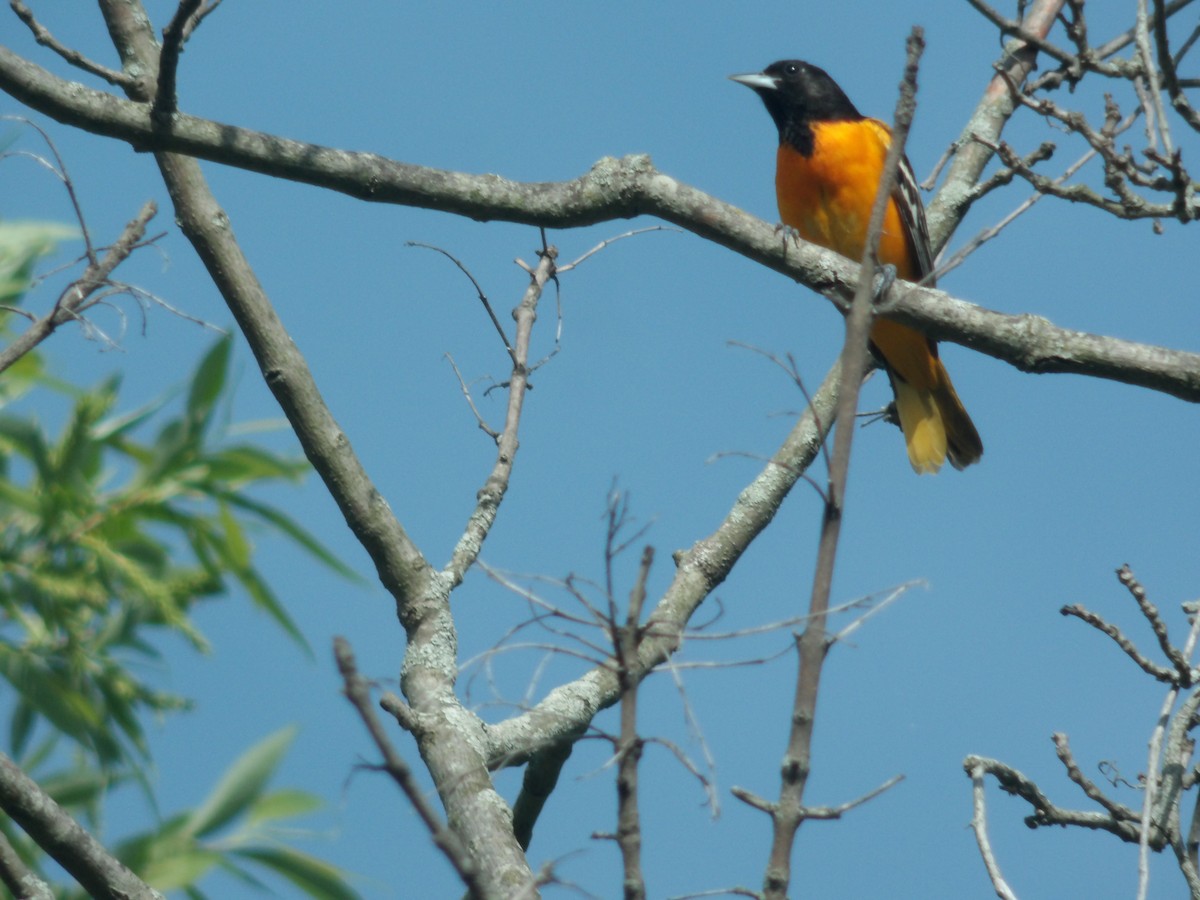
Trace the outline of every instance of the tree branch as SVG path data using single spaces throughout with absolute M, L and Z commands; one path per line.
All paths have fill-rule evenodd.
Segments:
M 54 900 L 54 894 L 49 885 L 30 870 L 4 834 L 0 832 L 0 880 L 10 891 L 14 900 Z
M 453 588 L 462 582 L 465 572 L 476 560 L 495 520 L 509 484 L 519 444 L 518 434 L 530 369 L 528 358 L 532 330 L 537 317 L 537 306 L 545 286 L 555 275 L 558 249 L 548 245 L 539 252 L 538 266 L 530 272 L 530 282 L 522 299 L 512 313 L 517 326 L 514 345 L 508 349 L 514 365 L 508 383 L 509 396 L 505 425 L 497 440 L 497 454 L 493 468 L 484 485 L 477 493 L 477 503 L 443 573 Z
M 168 150 L 338 191 L 366 200 L 437 209 L 481 220 L 502 220 L 551 227 L 572 227 L 639 215 L 656 215 L 784 274 L 829 297 L 849 299 L 858 283 L 858 265 L 805 242 L 780 242 L 774 226 L 657 171 L 646 156 L 600 159 L 587 174 L 563 183 L 518 183 L 490 175 L 476 176 L 401 163 L 368 153 L 354 153 L 290 140 L 176 113 L 169 133 L 153 127 L 147 103 L 130 102 L 64 81 L 0 46 L 0 87 L 22 102 L 65 123 L 129 142 L 137 149 Z M 886 316 L 917 327 L 936 339 L 963 344 L 1030 372 L 1060 372 L 1089 375 L 1162 391 L 1192 402 L 1200 402 L 1200 355 L 1062 329 L 1039 317 L 1003 315 L 951 298 L 947 294 L 898 282 L 889 294 Z M 991 140 L 1008 116 L 1011 100 L 990 99 L 994 107 L 975 116 L 992 124 L 986 129 L 977 120 L 971 132 Z M 964 152 L 961 148 L 946 183 L 964 184 Z M 965 155 L 983 154 L 980 170 L 993 151 L 984 146 Z
M 796 642 L 800 659 L 790 720 L 789 735 L 781 769 L 779 796 L 772 808 L 772 842 L 763 881 L 763 897 L 783 899 L 791 882 L 791 862 L 796 833 L 808 814 L 803 801 L 809 775 L 817 704 L 823 667 L 831 644 L 826 625 L 837 553 L 859 393 L 863 376 L 869 365 L 868 345 L 872 322 L 877 249 L 916 106 L 916 76 L 920 57 L 924 47 L 923 30 L 914 26 L 907 42 L 907 59 L 893 122 L 890 142 L 871 211 L 861 261 L 860 278 L 846 322 L 845 338 L 840 357 L 842 372 L 836 416 L 837 421 L 806 626 Z
M 687 550 L 675 553 L 676 572 L 673 580 L 647 620 L 647 629 L 631 667 L 639 678 L 677 649 L 686 623 L 710 592 L 725 579 L 755 537 L 771 522 L 781 503 L 819 452 L 834 417 L 841 366 L 835 364 L 785 440 L 756 478 L 742 491 L 718 528 Z M 534 752 L 576 734 L 602 709 L 612 705 L 619 697 L 619 682 L 611 666 L 601 664 L 576 680 L 553 689 L 538 705 L 522 714 L 487 728 L 489 762 L 493 767 L 520 764 Z
M 990 880 L 997 895 L 1002 900 L 1017 900 L 1016 896 L 1008 885 L 1001 872 L 992 850 L 987 830 L 986 805 L 986 794 L 983 767 L 975 765 L 967 770 L 973 782 L 973 814 L 971 825 Z
M 376 714 L 371 701 L 369 684 L 358 671 L 356 659 L 350 644 L 344 637 L 334 637 L 334 654 L 339 671 L 343 678 L 343 692 L 358 713 L 383 759 L 382 768 L 401 789 L 428 830 L 435 845 L 447 858 L 471 893 L 475 896 L 479 889 L 477 868 L 456 835 L 448 829 L 426 799 L 424 791 L 413 776 L 410 768 L 391 743 Z
M 194 159 L 160 151 L 155 157 L 175 207 L 177 221 L 224 297 L 244 333 L 266 381 L 291 423 L 305 452 L 377 568 L 382 585 L 392 593 L 409 642 L 400 682 L 423 726 L 414 735 L 446 811 L 448 824 L 468 849 L 479 874 L 480 892 L 491 897 L 511 893 L 513 887 L 536 880 L 513 836 L 511 812 L 495 790 L 485 766 L 483 723 L 461 705 L 454 693 L 457 637 L 449 608 L 449 580 L 432 569 L 375 488 L 325 404 L 304 359 L 287 334 L 235 238 L 226 213 L 219 207 Z M 132 94 L 144 110 L 156 86 L 159 52 L 144 9 L 132 0 L 99 0 L 112 40 L 125 65 L 144 74 Z
M 993 154 L 986 144 L 979 143 L 977 137 L 994 145 L 1017 106 L 1012 96 L 1010 84 L 1022 85 L 1036 66 L 1038 48 L 1032 43 L 1017 39 L 1006 44 L 1001 58 L 995 65 L 997 73 L 990 81 L 983 96 L 953 147 L 954 157 L 942 187 L 926 207 L 927 220 L 933 253 L 935 259 L 953 234 L 975 198 L 972 193 Z M 1019 27 L 1030 39 L 1040 41 L 1050 32 L 1066 0 L 1034 0 Z
M 89 306 L 88 301 L 96 291 L 109 284 L 109 277 L 115 268 L 128 257 L 144 237 L 146 225 L 157 212 L 156 204 L 151 199 L 143 205 L 137 216 L 126 225 L 121 234 L 102 259 L 88 265 L 83 274 L 62 292 L 51 311 L 37 320 L 9 344 L 0 354 L 0 372 L 4 371 L 48 337 L 61 325 L 79 318 L 80 313 Z
M 0 808 L 69 873 L 91 896 L 103 900 L 163 900 L 163 895 L 148 886 L 114 857 L 31 779 L 6 754 L 0 753 Z

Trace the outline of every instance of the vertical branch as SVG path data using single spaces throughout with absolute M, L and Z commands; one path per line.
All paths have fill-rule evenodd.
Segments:
M 1159 77 L 1159 71 L 1151 49 L 1150 26 L 1151 17 L 1147 0 L 1138 0 L 1135 24 L 1135 38 L 1138 56 L 1142 67 L 1142 75 L 1148 92 L 1147 115 L 1148 140 L 1151 148 L 1157 150 L 1158 139 L 1161 139 L 1164 156 L 1170 156 L 1173 152 L 1173 144 L 1170 133 L 1170 127 L 1162 99 L 1162 88 Z M 1165 21 L 1162 31 L 1165 33 Z
M 1138 900 L 1143 900 L 1147 897 L 1149 878 L 1149 853 L 1153 826 L 1157 824 L 1166 826 L 1163 816 L 1168 810 L 1163 809 L 1156 815 L 1157 794 L 1163 767 L 1161 749 L 1164 735 L 1171 717 L 1171 712 L 1181 690 L 1181 680 L 1177 678 L 1168 691 L 1161 708 L 1157 722 L 1149 742 L 1149 750 L 1139 834 L 1138 883 Z M 1189 661 L 1200 634 L 1200 615 L 1193 613 L 1190 632 L 1182 650 L 1182 658 Z M 1189 711 L 1186 716 L 1185 729 L 1193 715 Z M 1127 566 L 1120 570 L 1123 576 L 1128 570 Z
M 788 744 L 784 759 L 779 799 L 771 811 L 774 826 L 772 845 L 764 881 L 764 897 L 784 898 L 791 879 L 791 855 L 796 832 L 806 816 L 803 797 L 811 766 L 811 749 L 820 679 L 829 646 L 826 624 L 843 510 L 843 506 L 859 391 L 868 361 L 868 339 L 873 312 L 872 299 L 878 243 L 915 108 L 916 72 L 923 45 L 923 30 L 914 28 L 908 40 L 907 59 L 890 145 L 870 218 L 859 283 L 847 318 L 833 450 L 820 540 L 806 627 L 798 640 L 800 661 Z
M 355 708 L 383 758 L 382 770 L 388 774 L 403 792 L 429 832 L 434 843 L 455 869 L 472 897 L 479 895 L 478 872 L 474 862 L 464 849 L 456 834 L 446 827 L 430 804 L 408 765 L 391 743 L 372 705 L 369 684 L 359 672 L 355 655 L 349 643 L 345 638 L 338 636 L 333 641 L 336 664 L 343 679 L 343 693 Z M 393 712 L 396 706 L 390 703 Z
M 529 382 L 529 354 L 532 331 L 537 318 L 537 307 L 546 284 L 556 277 L 557 248 L 545 245 L 538 253 L 539 264 L 533 269 L 521 263 L 530 276 L 530 282 L 520 302 L 512 313 L 517 326 L 514 345 L 509 347 L 503 331 L 493 315 L 492 319 L 505 343 L 513 364 L 508 386 L 508 402 L 504 427 L 496 439 L 497 453 L 493 468 L 484 485 L 477 494 L 477 503 L 444 571 L 452 587 L 461 583 L 466 571 L 476 560 L 495 520 L 509 484 L 519 444 L 518 435 L 522 412 Z M 484 303 L 491 315 L 490 304 Z
M 625 625 L 615 631 L 615 645 L 620 685 L 620 735 L 617 753 L 619 764 L 617 780 L 618 802 L 618 824 L 616 838 L 621 851 L 624 867 L 624 897 L 628 900 L 645 900 L 646 890 L 641 865 L 641 837 L 638 804 L 638 765 L 642 754 L 644 743 L 637 733 L 637 703 L 640 680 L 636 670 L 637 651 L 641 635 L 640 618 L 646 595 L 646 583 L 654 555 L 653 548 L 647 546 L 643 552 L 637 580 L 631 592 Z
M 201 5 L 201 0 L 181 0 L 173 17 L 165 29 L 160 55 L 158 80 L 152 110 L 152 118 L 159 125 L 167 125 L 177 106 L 177 71 L 188 24 L 197 13 Z

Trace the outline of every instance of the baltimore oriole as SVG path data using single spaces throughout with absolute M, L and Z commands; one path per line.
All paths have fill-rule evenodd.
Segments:
M 795 229 L 803 239 L 826 247 L 857 262 L 863 253 L 868 222 L 891 138 L 890 129 L 880 121 L 863 116 L 826 71 L 798 59 L 775 62 L 760 73 L 730 76 L 753 90 L 761 97 L 779 132 L 776 174 L 777 201 L 783 224 Z M 880 317 L 872 326 L 870 343 L 889 375 L 911 465 L 917 473 L 936 472 L 947 458 L 959 470 L 981 459 L 983 444 L 938 355 L 936 342 L 914 329 Z M 903 159 L 888 207 L 878 251 L 879 262 L 894 266 L 900 279 L 931 283 L 933 263 L 924 210 L 910 164 Z

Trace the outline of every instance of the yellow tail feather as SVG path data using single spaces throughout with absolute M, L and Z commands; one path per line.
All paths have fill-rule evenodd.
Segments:
M 910 462 L 917 474 L 936 473 L 947 459 L 958 470 L 980 460 L 983 452 L 982 442 L 969 416 L 966 412 L 940 360 L 934 359 L 935 384 L 928 389 L 919 389 L 893 374 L 892 380 L 901 427 L 904 433 Z

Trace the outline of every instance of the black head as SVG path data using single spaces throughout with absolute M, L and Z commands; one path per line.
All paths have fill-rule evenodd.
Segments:
M 779 129 L 781 139 L 802 149 L 805 142 L 811 142 L 811 123 L 817 121 L 854 121 L 864 118 L 839 86 L 823 69 L 800 60 L 783 60 L 771 64 L 760 73 L 730 76 L 736 81 L 749 87 L 759 95 Z

